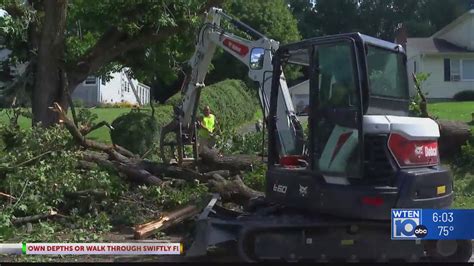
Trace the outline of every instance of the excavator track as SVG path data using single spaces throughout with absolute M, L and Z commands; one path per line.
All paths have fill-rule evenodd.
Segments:
M 343 221 L 330 217 L 311 217 L 282 215 L 276 216 L 260 217 L 261 221 L 247 225 L 239 232 L 237 247 L 240 256 L 243 260 L 251 262 L 266 261 L 286 261 L 290 262 L 309 261 L 406 261 L 412 262 L 421 260 L 424 255 L 424 248 L 421 241 L 390 241 L 390 226 L 389 222 Z
M 273 207 L 264 207 L 252 213 L 238 213 L 216 205 L 217 199 L 213 199 L 198 219 L 196 237 L 187 255 L 194 256 L 198 253 L 207 254 L 208 247 L 234 247 L 240 259 L 246 262 L 390 262 L 412 262 L 425 261 L 448 262 L 467 262 L 472 254 L 472 241 L 459 241 L 452 243 L 448 241 L 394 240 L 390 240 L 390 221 L 375 221 L 344 219 L 320 214 L 310 216 L 287 209 L 283 210 Z

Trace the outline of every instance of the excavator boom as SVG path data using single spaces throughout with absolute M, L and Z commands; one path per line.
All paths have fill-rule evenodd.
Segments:
M 175 120 L 163 128 L 161 136 L 161 145 L 162 149 L 167 134 L 173 132 L 177 133 L 177 148 L 183 150 L 181 146 L 196 141 L 195 134 L 195 125 L 201 90 L 205 87 L 205 78 L 217 47 L 221 48 L 249 68 L 248 77 L 259 84 L 259 98 L 265 118 L 269 115 L 270 97 L 273 67 L 272 62 L 273 53 L 278 49 L 279 45 L 277 41 L 270 39 L 244 23 L 233 18 L 217 8 L 211 8 L 197 37 L 195 52 L 188 62 L 189 72 L 181 89 L 182 101 L 175 111 Z M 302 143 L 301 128 L 295 113 L 284 75 L 283 73 L 280 79 L 279 108 L 277 112 L 278 120 L 277 127 L 279 134 L 279 149 L 285 154 L 302 154 Z M 225 31 L 220 25 L 222 19 L 224 19 L 256 40 L 250 40 Z M 178 152 L 181 158 L 183 152 Z

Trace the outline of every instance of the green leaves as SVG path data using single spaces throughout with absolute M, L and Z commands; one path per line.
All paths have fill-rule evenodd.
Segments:
M 461 178 L 463 178 L 469 174 L 474 174 L 474 147 L 473 142 L 474 142 L 471 138 L 471 140 L 461 147 L 461 150 L 460 154 L 455 157 L 451 165 L 454 173 L 456 177 Z

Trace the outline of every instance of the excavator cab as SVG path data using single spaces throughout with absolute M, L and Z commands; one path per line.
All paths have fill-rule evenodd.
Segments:
M 439 131 L 436 123 L 431 119 L 408 117 L 409 94 L 406 67 L 406 58 L 403 48 L 399 45 L 356 33 L 350 33 L 316 38 L 280 47 L 274 58 L 273 82 L 268 123 L 269 137 L 269 148 L 266 197 L 271 202 L 315 213 L 321 212 L 343 217 L 377 220 L 388 220 L 391 208 L 402 207 L 431 208 L 443 208 L 451 206 L 453 194 L 451 176 L 448 171 L 440 167 L 437 146 Z M 279 78 L 288 65 L 306 69 L 310 108 L 307 126 L 300 127 L 303 131 L 307 127 L 304 136 L 305 149 L 299 153 L 286 154 L 279 149 L 278 129 L 274 126 L 280 118 L 275 114 L 278 108 Z

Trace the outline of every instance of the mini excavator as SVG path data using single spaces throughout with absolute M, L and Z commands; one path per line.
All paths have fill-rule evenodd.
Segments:
M 210 248 L 226 247 L 230 244 L 244 261 L 389 261 L 393 260 L 416 261 L 426 259 L 436 261 L 468 261 L 472 254 L 472 242 L 465 240 L 448 241 L 408 240 L 391 240 L 390 214 L 392 208 L 449 208 L 453 200 L 453 179 L 449 171 L 441 167 L 438 152 L 439 127 L 431 118 L 409 117 L 409 92 L 405 52 L 403 46 L 358 33 L 350 33 L 312 38 L 282 46 L 240 21 L 224 13 L 221 9 L 211 8 L 197 38 L 195 53 L 189 61 L 190 73 L 182 88 L 183 101 L 175 110 L 175 120 L 163 128 L 161 136 L 161 147 L 166 146 L 166 135 L 175 132 L 179 163 L 190 158 L 197 159 L 196 112 L 204 80 L 216 48 L 220 47 L 248 67 L 249 78 L 259 84 L 259 96 L 265 118 L 268 135 L 268 152 L 265 197 L 252 199 L 244 212 L 231 211 L 219 205 L 219 197 L 215 195 L 198 218 L 193 242 L 186 252 L 186 256 L 205 256 Z M 290 91 L 296 87 L 305 91 L 310 100 L 306 103 L 307 127 L 303 126 L 295 112 Z M 222 18 L 243 32 L 253 40 L 233 35 L 221 27 Z M 193 145 L 193 155 L 189 158 L 185 154 L 184 145 Z M 297 77 L 291 81 L 285 77 L 286 71 Z

